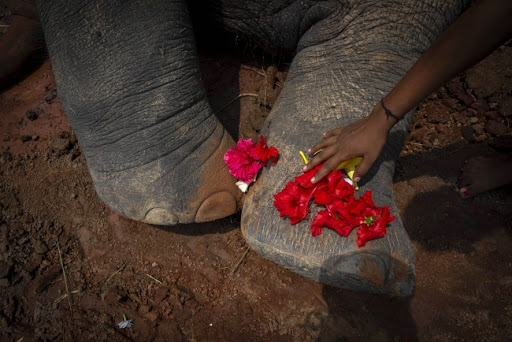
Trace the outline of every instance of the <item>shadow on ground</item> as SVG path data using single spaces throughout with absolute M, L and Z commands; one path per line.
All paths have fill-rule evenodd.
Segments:
M 409 310 L 409 301 L 390 298 L 389 296 L 344 290 L 329 286 L 324 286 L 322 293 L 324 301 L 328 308 L 328 315 L 322 316 L 311 314 L 308 318 L 308 323 L 312 325 L 320 323 L 320 333 L 317 341 L 321 342 L 340 341 L 392 341 L 397 339 L 411 341 L 417 340 L 417 328 Z
M 512 215 L 512 189 L 510 185 L 478 195 L 473 198 L 465 199 L 460 197 L 458 193 L 458 177 L 466 159 L 478 156 L 483 156 L 494 152 L 487 143 L 468 144 L 462 142 L 422 154 L 400 158 L 397 164 L 394 183 L 395 195 L 405 228 L 413 242 L 419 243 L 428 250 L 454 250 L 460 253 L 469 253 L 474 250 L 474 243 L 480 240 L 494 230 L 504 230 L 509 231 L 509 222 Z
M 511 277 L 510 249 L 512 245 L 511 223 L 512 213 L 512 192 L 510 186 L 491 191 L 469 199 L 462 199 L 457 192 L 457 182 L 460 171 L 466 159 L 493 153 L 488 142 L 472 144 L 461 142 L 429 152 L 402 157 L 398 159 L 394 180 L 394 195 L 406 230 L 416 250 L 417 286 L 415 297 L 407 301 L 391 298 L 387 296 L 350 291 L 323 285 L 322 294 L 326 312 L 313 312 L 307 316 L 306 325 L 317 328 L 319 333 L 317 341 L 344 341 L 363 340 L 380 341 L 453 340 L 459 335 L 453 332 L 458 330 L 478 336 L 485 330 L 499 337 L 499 327 L 507 322 L 506 305 L 502 300 L 506 300 Z
M 240 228 L 240 213 L 237 213 L 228 217 L 208 223 L 209 224 L 200 223 L 180 224 L 172 226 L 167 226 L 151 225 L 152 227 L 168 232 L 176 234 L 180 234 L 188 236 L 200 236 L 210 234 L 223 234 Z

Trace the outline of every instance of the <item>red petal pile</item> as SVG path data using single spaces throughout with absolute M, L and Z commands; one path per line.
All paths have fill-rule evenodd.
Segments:
M 224 156 L 224 160 L 229 168 L 229 172 L 239 180 L 247 184 L 252 183 L 260 169 L 264 167 L 268 160 L 273 158 L 272 163 L 276 164 L 278 157 L 278 150 L 273 147 L 267 147 L 265 139 L 265 136 L 261 135 L 259 143 L 255 145 L 251 139 L 246 139 L 240 138 L 236 146 L 226 152 Z
M 307 218 L 309 211 L 309 204 L 312 198 L 314 204 L 323 205 L 327 208 L 318 212 L 311 223 L 311 232 L 313 236 L 320 235 L 324 227 L 334 230 L 344 236 L 348 236 L 353 229 L 358 226 L 357 235 L 357 245 L 361 247 L 371 240 L 379 238 L 386 235 L 386 225 L 396 218 L 390 215 L 390 210 L 388 206 L 382 207 L 376 207 L 371 197 L 371 191 L 367 191 L 358 200 L 354 196 L 354 187 L 343 179 L 344 175 L 339 171 L 334 171 L 313 185 L 310 180 L 323 165 L 319 165 L 300 176 L 295 177 L 294 181 L 288 182 L 283 190 L 274 196 L 274 205 L 280 213 L 280 217 L 286 216 L 290 218 L 290 224 L 293 225 Z

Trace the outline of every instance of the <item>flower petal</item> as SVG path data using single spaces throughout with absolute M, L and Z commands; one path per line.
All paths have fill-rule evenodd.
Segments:
M 260 140 L 256 146 L 255 147 L 255 152 L 259 159 L 264 163 L 266 163 L 269 159 L 274 158 L 272 162 L 272 163 L 276 163 L 278 159 L 278 150 L 274 147 L 267 147 L 265 139 L 264 135 L 260 136 Z
M 309 204 L 307 200 L 308 196 L 304 192 L 295 182 L 288 182 L 283 190 L 274 196 L 274 205 L 280 213 L 280 217 L 288 216 L 290 219 L 290 224 L 292 225 L 299 222 L 307 217 L 309 210 Z

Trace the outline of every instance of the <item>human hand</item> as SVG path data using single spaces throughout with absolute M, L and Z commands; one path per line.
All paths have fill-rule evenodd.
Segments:
M 312 148 L 308 150 L 308 154 L 312 155 L 320 151 L 302 170 L 307 171 L 324 162 L 323 167 L 316 173 L 310 182 L 315 183 L 334 170 L 344 161 L 360 156 L 364 159 L 361 162 L 356 168 L 354 174 L 354 181 L 358 182 L 368 171 L 381 152 L 386 141 L 387 136 L 391 127 L 397 122 L 393 118 L 387 117 L 382 107 L 376 105 L 370 115 L 348 126 L 335 129 L 325 133 L 322 140 L 315 144 Z

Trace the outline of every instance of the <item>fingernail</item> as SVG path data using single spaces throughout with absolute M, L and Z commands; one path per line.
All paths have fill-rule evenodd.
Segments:
M 307 166 L 305 166 L 301 169 L 304 171 L 306 171 L 307 170 Z
M 311 153 L 311 149 L 308 149 L 307 152 L 309 155 Z
M 359 182 L 361 178 L 359 177 L 354 177 L 354 181 L 357 182 Z
M 314 183 L 316 180 L 316 178 L 314 177 L 312 178 L 311 179 L 311 183 Z

